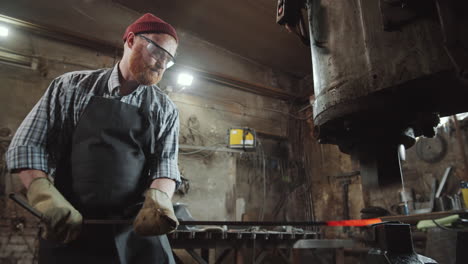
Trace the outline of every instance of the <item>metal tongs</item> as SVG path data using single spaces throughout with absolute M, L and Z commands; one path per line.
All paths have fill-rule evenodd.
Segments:
M 371 219 L 346 220 L 334 221 L 300 221 L 296 222 L 282 221 L 215 221 L 179 221 L 179 225 L 199 225 L 232 226 L 352 226 L 356 227 L 377 224 L 383 221 L 379 218 L 375 218 Z M 14 193 L 10 193 L 9 198 L 16 202 L 22 207 L 41 220 L 43 220 L 43 216 L 42 213 L 30 206 L 25 199 Z M 132 224 L 133 220 L 107 220 L 85 219 L 82 224 L 113 224 L 115 225 Z

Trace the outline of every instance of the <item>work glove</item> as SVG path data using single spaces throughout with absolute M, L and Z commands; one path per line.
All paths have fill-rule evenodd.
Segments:
M 61 194 L 48 179 L 44 177 L 33 179 L 28 189 L 27 196 L 29 204 L 43 214 L 42 221 L 45 227 L 42 233 L 42 237 L 43 239 L 56 242 L 67 243 L 76 239 L 81 231 L 82 221 L 82 216 Z
M 168 194 L 160 190 L 151 188 L 146 191 L 145 196 L 145 200 L 142 208 L 135 219 L 133 224 L 135 232 L 140 235 L 144 236 L 163 235 L 174 231 L 179 224 L 174 212 L 171 200 Z

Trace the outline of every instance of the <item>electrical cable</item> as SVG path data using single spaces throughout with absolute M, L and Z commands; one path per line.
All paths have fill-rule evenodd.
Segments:
M 218 145 L 223 144 L 224 146 L 224 142 L 220 143 L 214 143 L 215 141 L 215 139 L 207 137 L 208 136 L 203 135 L 201 131 L 195 128 L 182 123 L 181 124 L 181 125 L 188 128 L 191 132 L 195 132 L 199 137 L 201 137 L 203 143 L 203 141 L 207 142 L 208 141 L 209 143 L 213 143 L 213 145 Z
M 216 108 L 212 106 L 210 106 L 195 104 L 178 100 L 171 100 L 176 103 L 180 103 L 192 106 L 206 109 L 213 110 L 217 112 L 223 112 L 238 115 L 245 117 L 245 116 L 254 118 L 266 120 L 271 121 L 277 121 L 277 119 L 267 118 L 262 117 L 255 115 L 250 114 L 243 112 L 238 112 L 221 109 Z
M 289 112 L 285 112 L 280 110 L 278 110 L 267 108 L 263 108 L 263 110 L 266 110 L 279 113 L 290 116 L 291 117 L 295 119 L 302 120 L 307 120 L 313 117 L 313 114 L 308 115 L 310 116 L 302 117 L 298 116 L 290 113 Z
M 308 31 L 305 21 L 304 16 L 301 11 L 301 13 L 300 18 L 296 27 L 297 28 L 299 37 L 303 44 L 309 47 L 310 47 L 310 39 L 308 33 L 307 35 Z
M 313 185 L 311 172 L 312 173 L 310 153 L 305 149 L 311 147 L 310 142 L 306 140 L 305 142 L 300 139 L 306 138 L 310 131 L 307 124 L 291 119 L 290 119 L 288 127 L 288 136 L 291 140 L 291 150 L 294 156 L 303 158 L 296 163 L 290 163 L 287 167 L 297 167 L 297 170 L 289 170 L 290 178 L 295 176 L 299 177 L 298 170 L 304 170 L 305 179 L 298 187 L 296 183 L 296 187 L 287 194 L 288 199 L 296 199 L 303 200 L 305 208 L 305 215 L 310 220 L 315 221 L 316 217 L 314 201 L 312 190 Z M 302 112 L 312 107 L 310 104 L 299 109 L 296 113 Z M 311 229 L 317 232 L 320 230 L 320 227 L 315 226 Z M 293 182 L 299 183 L 299 178 L 293 180 Z
M 240 105 L 244 108 L 246 108 L 242 110 L 264 110 L 283 114 L 299 120 L 307 120 L 314 116 L 311 114 L 308 116 L 304 117 L 295 115 L 291 113 L 283 111 L 270 108 L 264 108 L 248 107 L 240 103 L 235 101 L 229 100 L 212 99 L 212 100 L 233 102 Z M 246 111 L 242 111 L 242 113 L 231 111 L 219 109 L 212 107 L 202 105 L 194 104 L 191 103 L 178 100 L 171 100 L 174 102 L 181 103 L 197 107 L 204 108 L 216 111 L 232 113 L 233 114 L 237 114 L 245 116 L 249 116 L 261 119 L 271 120 L 270 119 L 264 118 L 257 116 L 251 115 L 244 112 Z M 313 106 L 309 105 L 296 112 L 299 113 L 309 108 Z
M 310 104 L 308 104 L 302 108 L 301 109 L 297 111 L 297 113 L 302 112 L 308 109 L 308 108 L 312 108 L 312 105 Z
M 264 219 L 264 210 L 266 203 L 266 185 L 267 187 L 266 178 L 266 161 L 263 146 L 260 140 L 258 138 L 257 140 L 258 144 L 258 148 L 260 152 L 260 156 L 262 173 L 263 183 L 263 197 L 261 211 L 259 217 L 259 221 L 263 221 Z
M 195 151 L 189 152 L 183 152 L 179 151 L 179 154 L 184 155 L 189 155 L 197 153 L 204 151 L 217 151 L 217 149 L 220 149 L 224 147 L 220 147 L 213 149 L 213 146 L 225 145 L 223 144 L 225 143 L 221 142 L 219 143 L 218 143 L 206 146 L 200 147 L 200 149 Z

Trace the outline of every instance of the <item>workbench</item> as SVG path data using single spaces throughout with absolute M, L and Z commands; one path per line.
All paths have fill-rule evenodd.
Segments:
M 253 263 L 261 263 L 268 254 L 272 251 L 287 263 L 292 263 L 292 249 L 330 249 L 335 250 L 335 255 L 336 263 L 343 264 L 344 248 L 351 248 L 354 244 L 353 240 L 329 239 L 321 239 L 319 233 L 309 231 L 297 232 L 293 231 L 289 232 L 282 232 L 262 230 L 253 231 L 241 230 L 201 230 L 178 230 L 168 235 L 172 249 L 184 249 L 198 264 L 205 264 L 209 263 L 209 259 L 215 259 L 214 264 L 222 263 L 230 254 L 235 258 L 235 264 L 240 257 L 241 259 L 240 250 L 245 249 L 252 249 L 254 258 Z M 209 255 L 216 252 L 212 249 L 222 250 L 218 257 Z M 174 252 L 174 256 L 178 263 L 183 263 L 178 256 Z M 194 249 L 201 249 L 201 254 L 198 254 Z

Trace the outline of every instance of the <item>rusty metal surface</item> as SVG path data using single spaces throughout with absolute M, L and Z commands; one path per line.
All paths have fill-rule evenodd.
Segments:
M 429 137 L 434 137 L 434 128 L 439 122 L 438 115 L 450 114 L 468 111 L 468 105 L 461 98 L 468 97 L 468 85 L 459 78 L 460 68 L 454 67 L 453 58 L 463 59 L 460 53 L 447 53 L 445 47 L 460 32 L 448 33 L 452 38 L 444 41 L 444 32 L 435 11 L 435 4 L 431 4 L 428 18 L 414 17 L 409 13 L 393 15 L 402 23 L 398 31 L 389 32 L 389 17 L 384 16 L 398 10 L 398 5 L 408 1 L 383 1 L 396 7 L 382 16 L 380 1 L 353 0 L 349 1 L 308 0 L 308 11 L 312 42 L 311 51 L 312 55 L 315 99 L 313 103 L 314 125 L 318 127 L 320 143 L 337 144 L 342 152 L 355 156 L 360 162 L 363 181 L 364 198 L 368 196 L 374 186 L 396 183 L 401 179 L 396 149 L 401 144 L 410 147 L 414 142 L 414 137 L 423 135 Z M 446 16 L 460 23 L 457 27 L 466 28 L 467 22 L 450 14 Z M 410 137 L 402 136 L 410 127 L 414 134 Z
M 450 61 L 443 48 L 440 26 L 437 21 L 426 20 L 416 21 L 404 27 L 400 32 L 384 32 L 378 1 L 368 1 L 356 0 L 339 2 L 322 0 L 313 2 L 310 11 L 311 26 L 314 43 L 311 48 L 314 73 L 314 87 L 316 99 L 314 105 L 314 116 L 315 120 L 325 112 L 333 108 L 338 108 L 343 104 L 388 88 L 392 88 L 408 81 L 443 71 L 452 68 Z M 347 107 L 337 116 L 323 118 L 322 122 L 318 121 L 319 125 L 326 120 L 352 113 L 360 106 Z
M 438 123 L 437 116 L 433 113 L 438 113 L 442 116 L 468 111 L 468 106 L 463 98 L 468 97 L 468 89 L 460 81 L 454 71 L 445 71 L 423 78 L 407 82 L 401 85 L 387 89 L 356 99 L 351 99 L 327 109 L 314 118 L 314 124 L 320 126 L 320 137 L 322 141 L 337 144 L 336 142 L 329 142 L 327 138 L 331 129 L 335 134 L 339 131 L 348 138 L 367 135 L 386 136 L 402 132 L 411 125 L 415 131 L 414 136 L 425 135 L 429 137 L 433 136 L 433 125 Z M 375 131 L 369 131 L 371 127 Z

